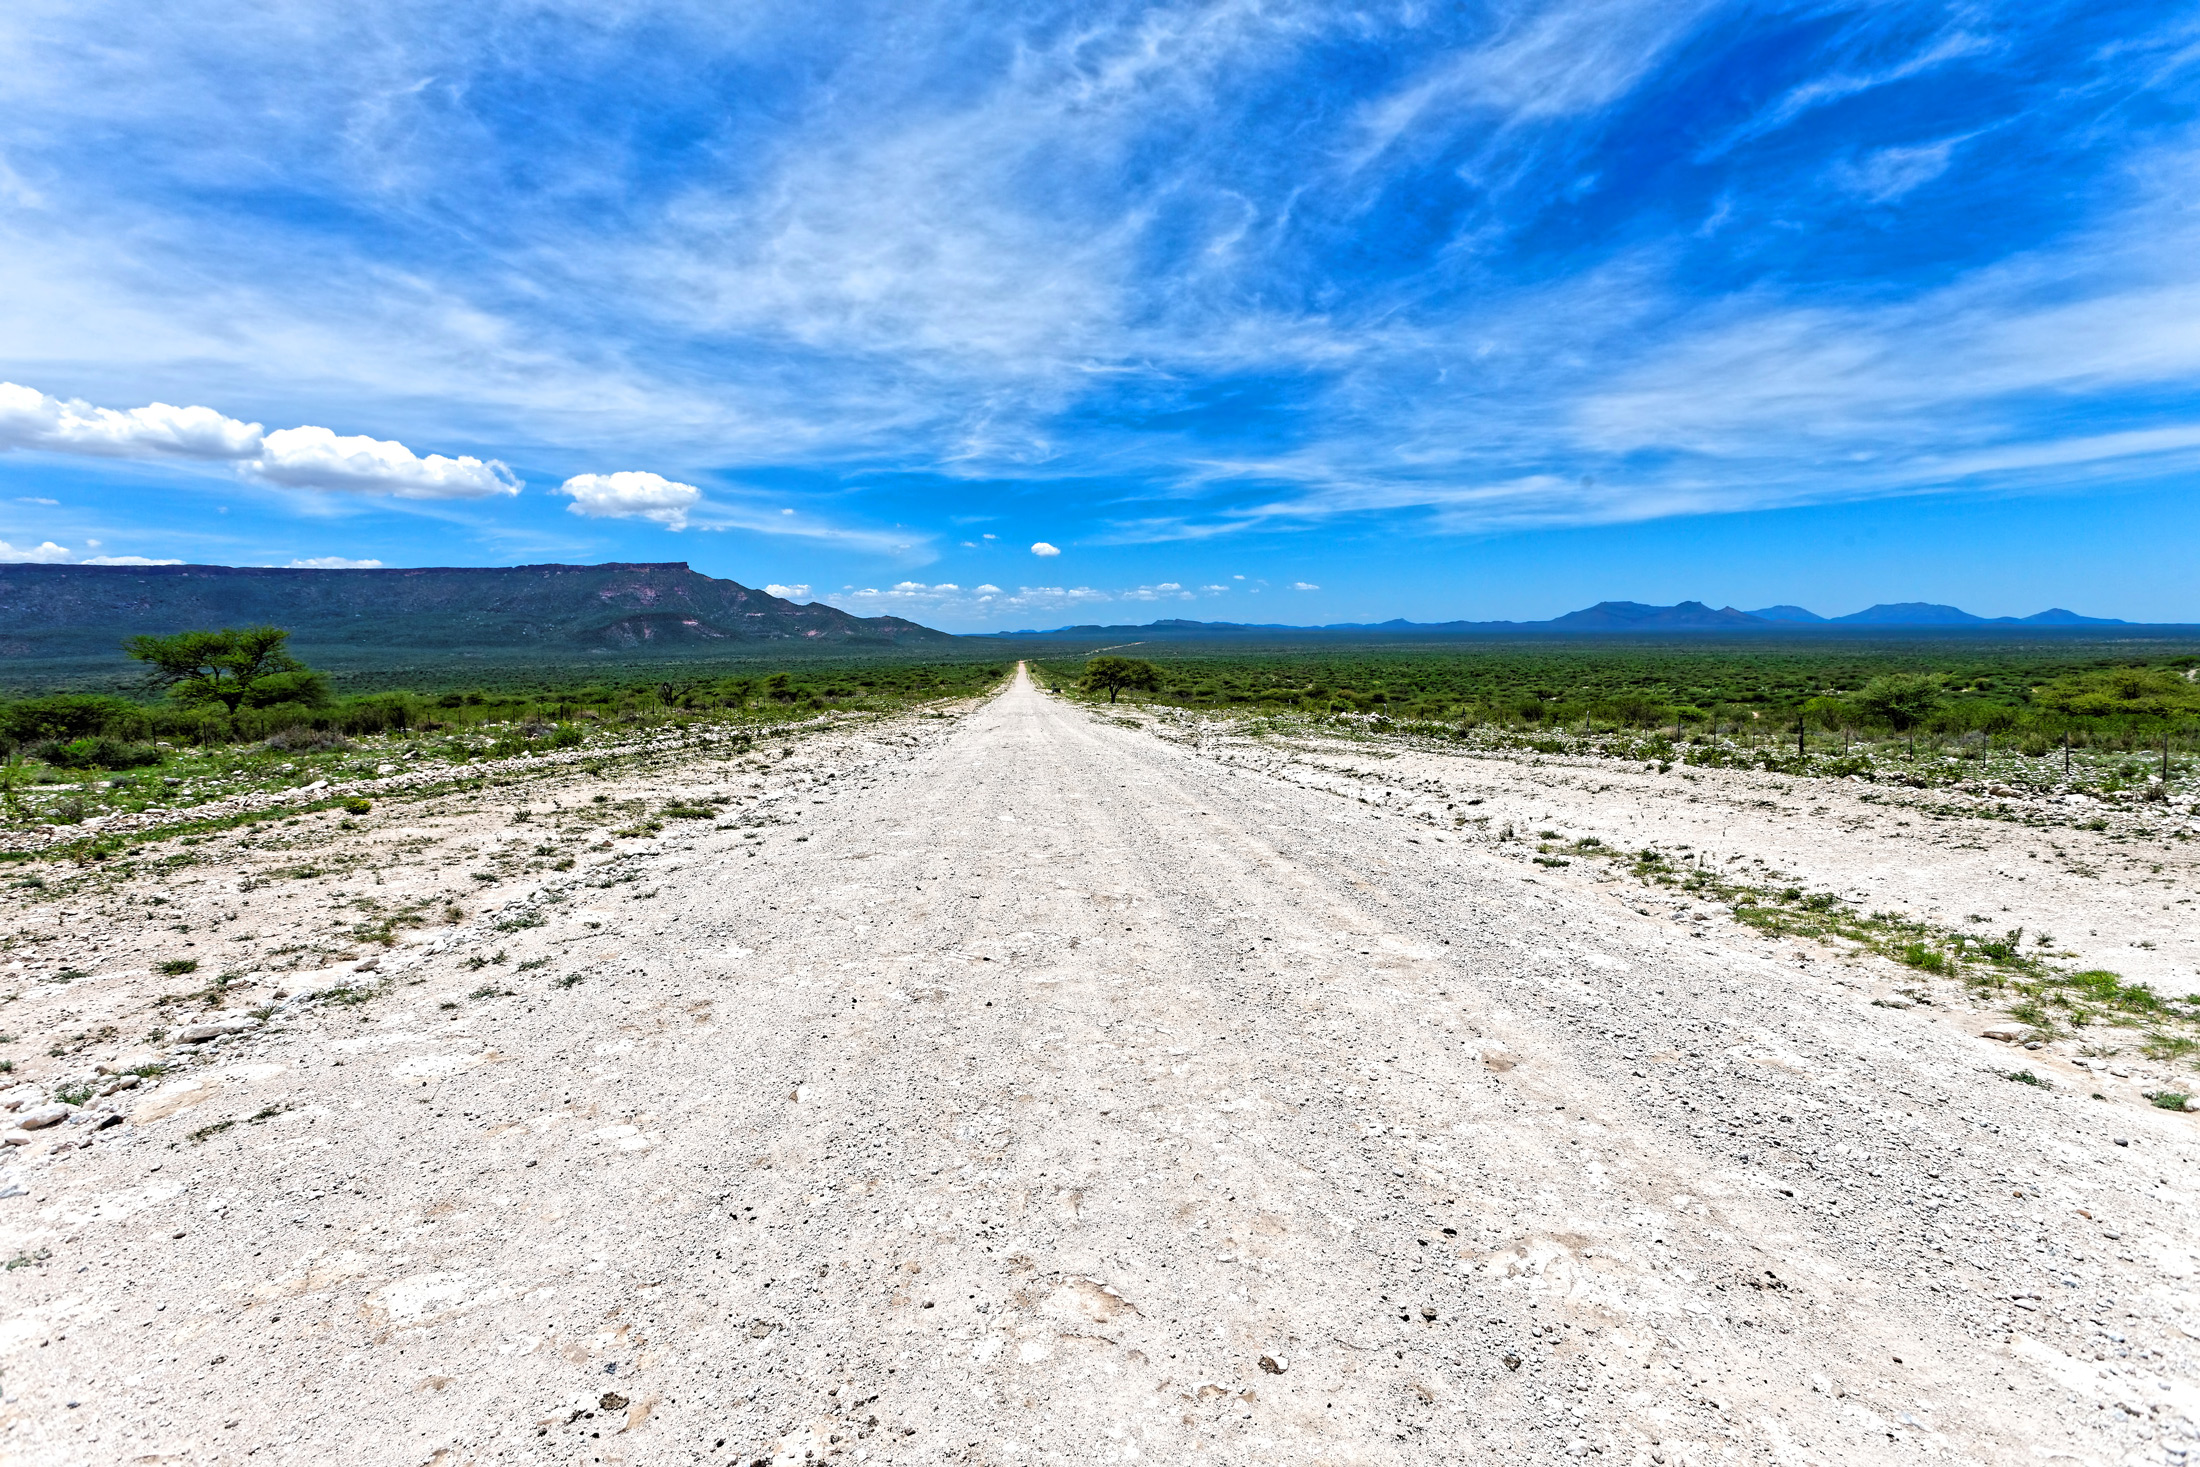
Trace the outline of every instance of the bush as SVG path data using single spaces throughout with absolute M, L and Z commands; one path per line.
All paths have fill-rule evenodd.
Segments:
M 102 735 L 65 742 L 50 740 L 33 747 L 32 755 L 55 767 L 74 769 L 124 769 L 158 765 L 164 757 L 159 750 L 148 744 L 129 743 L 111 736 Z
M 341 807 L 345 812 L 351 815 L 365 815 L 371 811 L 372 805 L 369 800 L 355 797 L 344 801 Z
M 167 976 L 183 976 L 196 971 L 199 963 L 194 959 L 173 959 L 163 961 L 157 964 L 158 971 Z
M 147 727 L 146 711 L 122 699 L 104 695 L 64 694 L 23 700 L 0 709 L 0 743 L 23 744 L 45 741 L 72 741 L 103 734 L 139 734 Z
M 331 729 L 301 726 L 278 730 L 264 741 L 263 747 L 272 752 L 326 752 L 347 751 L 353 747 L 341 733 Z

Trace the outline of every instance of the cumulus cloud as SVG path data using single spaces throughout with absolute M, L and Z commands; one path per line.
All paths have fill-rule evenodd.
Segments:
M 1319 585 L 1303 581 L 1292 582 L 1292 589 L 1303 592 L 1320 591 Z
M 77 563 L 93 566 L 153 566 L 176 565 L 185 563 L 179 558 L 151 558 L 139 556 L 99 556 L 85 559 Z
M 763 587 L 767 594 L 781 599 L 794 600 L 806 598 L 810 595 L 811 587 L 807 584 L 799 584 L 789 585 L 774 583 Z
M 383 562 L 378 559 L 353 559 L 340 556 L 322 556 L 293 560 L 287 563 L 287 568 L 308 569 L 371 569 L 383 567 Z
M 519 493 L 520 482 L 501 461 L 433 454 L 421 458 L 401 443 L 362 436 L 341 436 L 323 427 L 305 426 L 266 433 L 260 457 L 239 464 L 244 476 L 285 487 L 384 494 L 403 499 L 472 499 Z
M 79 399 L 59 399 L 20 384 L 0 383 L 0 451 L 24 450 L 131 459 L 175 458 L 230 462 L 247 479 L 283 487 L 379 494 L 408 499 L 467 499 L 516 494 L 522 485 L 502 462 L 465 456 L 417 455 L 402 443 L 363 436 L 341 436 L 324 427 L 304 426 L 270 432 L 203 406 L 179 407 L 162 403 L 124 410 L 97 407 Z
M 608 474 L 582 474 L 569 479 L 557 491 L 573 497 L 569 512 L 595 518 L 638 518 L 652 521 L 674 531 L 686 529 L 689 515 L 701 501 L 701 491 L 694 486 L 673 481 L 648 471 L 622 471 Z
M 1042 558 L 1058 556 L 1061 552 L 1059 548 L 1047 542 L 1042 541 L 1035 543 L 1030 547 L 1031 553 Z
M 0 449 L 23 449 L 122 458 L 169 456 L 214 460 L 244 460 L 259 453 L 264 435 L 260 424 L 237 421 L 206 407 L 178 407 L 163 403 L 125 410 L 96 407 L 80 399 L 60 399 L 16 383 L 0 383 Z
M 71 553 L 67 548 L 49 541 L 36 546 L 17 547 L 5 541 L 0 541 L 0 563 L 67 563 L 71 558 Z

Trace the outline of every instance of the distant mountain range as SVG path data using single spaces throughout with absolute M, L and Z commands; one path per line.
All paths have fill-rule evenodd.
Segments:
M 1611 600 L 1543 621 L 1456 621 L 1421 624 L 1400 618 L 1378 623 L 1344 623 L 1313 626 L 1211 622 L 1169 619 L 1142 625 L 1081 625 L 993 634 L 1001 636 L 1083 636 L 1137 633 L 1176 638 L 1283 632 L 1377 632 L 1426 633 L 1527 631 L 1596 632 L 1780 629 L 1804 625 L 1894 627 L 1983 627 L 2126 626 L 2120 619 L 2087 617 L 2057 607 L 2024 618 L 1984 618 L 1951 606 L 1915 602 L 1882 604 L 1843 616 L 1827 618 L 1797 606 L 1779 605 L 1746 612 L 1732 607 L 1713 608 L 1700 601 L 1686 601 L 1667 607 Z
M 180 565 L 114 567 L 0 564 L 0 659 L 114 655 L 128 635 L 261 623 L 287 627 L 297 647 L 451 653 L 463 649 L 529 649 L 552 653 L 689 651 L 760 643 L 790 648 L 951 643 L 952 636 L 897 617 L 860 618 L 822 604 L 800 605 L 672 562 L 479 568 L 299 569 Z

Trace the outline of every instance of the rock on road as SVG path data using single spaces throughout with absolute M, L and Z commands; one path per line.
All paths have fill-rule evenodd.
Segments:
M 1260 778 L 1041 693 L 1021 672 L 1004 692 L 896 754 L 851 761 L 763 860 L 736 834 L 713 834 L 581 939 L 600 974 L 463 1041 L 428 1003 L 267 1042 L 311 1130 L 237 1129 L 194 1150 L 118 1149 L 39 1200 L 71 1235 L 97 1238 L 100 1277 L 62 1276 L 9 1325 L 16 1461 L 623 1462 L 1708 1462 L 2033 1461 L 2041 1448 L 2112 1461 L 2097 1406 L 2073 1406 L 2065 1354 L 2004 1348 L 2008 1289 L 1943 1251 L 1962 1231 L 1999 1229 L 1997 1155 L 2052 1150 L 2051 1121 L 1999 1116 L 1989 1136 L 1962 1103 L 1974 1043 L 1826 993 L 1716 934 L 1677 943 L 1596 893 L 1281 781 Z M 166 1394 L 132 1406 L 124 1381 L 160 1365 Z M 1822 1168 L 1793 1165 L 1804 1132 L 1825 1141 Z

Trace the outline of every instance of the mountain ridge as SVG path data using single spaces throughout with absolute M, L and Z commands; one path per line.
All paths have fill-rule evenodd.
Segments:
M 264 622 L 289 628 L 295 646 L 353 649 L 538 649 L 560 653 L 691 649 L 745 644 L 878 645 L 947 643 L 951 635 L 896 617 L 861 618 L 819 602 L 800 605 L 729 580 L 701 575 L 684 562 L 614 562 L 592 565 L 327 569 L 177 565 L 149 566 L 0 564 L 0 658 L 36 658 L 113 651 L 125 636 Z
M 1519 631 L 1599 632 L 1729 630 L 1791 631 L 1799 627 L 1944 627 L 2133 626 L 2121 619 L 2086 617 L 2057 607 L 2026 617 L 1980 617 L 1951 606 L 1920 602 L 1884 603 L 1844 616 L 1825 618 L 1799 606 L 1781 605 L 1750 612 L 1690 600 L 1663 607 L 1628 601 L 1606 601 L 1543 621 L 1454 621 L 1421 623 L 1399 618 L 1377 623 L 1300 624 L 1209 622 L 1172 618 L 1145 624 L 1092 624 L 978 634 L 1003 637 L 1117 634 L 1144 631 L 1169 635 L 1206 634 L 1226 635 L 1271 632 L 1486 632 Z

